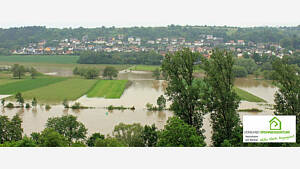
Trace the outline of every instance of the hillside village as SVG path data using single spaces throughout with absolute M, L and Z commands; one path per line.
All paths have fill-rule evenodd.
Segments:
M 107 38 L 103 37 L 99 37 L 95 39 L 90 39 L 87 35 L 82 37 L 81 39 L 69 38 L 58 40 L 53 40 L 49 43 L 53 45 L 49 46 L 46 40 L 44 40 L 37 43 L 31 43 L 19 49 L 11 50 L 11 54 L 28 54 L 32 55 L 55 54 L 73 54 L 79 51 L 84 51 L 88 50 L 93 51 L 116 52 L 131 52 L 154 51 L 162 55 L 164 55 L 169 52 L 174 52 L 179 50 L 184 47 L 190 48 L 194 52 L 201 52 L 204 56 L 209 57 L 215 47 L 228 49 L 234 52 L 239 57 L 245 57 L 245 55 L 251 55 L 255 53 L 261 55 L 274 55 L 281 58 L 284 55 L 292 54 L 293 51 L 284 49 L 279 43 L 256 43 L 251 41 L 239 40 L 232 40 L 226 41 L 221 37 L 217 37 L 210 35 L 203 34 L 199 35 L 198 40 L 192 41 L 187 41 L 184 37 L 178 38 L 173 38 L 163 37 L 150 40 L 147 40 L 140 37 L 135 37 L 131 36 L 127 37 L 121 34 L 114 37 Z

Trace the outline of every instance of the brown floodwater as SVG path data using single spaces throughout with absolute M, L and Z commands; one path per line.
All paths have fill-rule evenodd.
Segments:
M 139 71 L 121 71 L 118 76 L 118 79 L 128 79 L 131 81 L 131 85 L 126 89 L 120 99 L 88 98 L 84 95 L 76 101 L 79 102 L 84 106 L 95 107 L 95 109 L 86 109 L 74 111 L 70 109 L 68 110 L 64 109 L 62 105 L 53 105 L 50 110 L 46 111 L 43 106 L 39 106 L 35 109 L 6 109 L 1 108 L 1 115 L 6 115 L 11 117 L 17 113 L 20 115 L 23 120 L 24 133 L 28 135 L 33 132 L 38 132 L 44 129 L 46 122 L 49 117 L 55 117 L 70 114 L 77 116 L 79 121 L 83 122 L 88 129 L 88 133 L 89 135 L 95 132 L 99 132 L 105 134 L 111 134 L 113 130 L 114 126 L 122 122 L 127 124 L 138 123 L 142 125 L 148 125 L 155 124 L 160 129 L 162 129 L 166 123 L 167 119 L 174 114 L 170 111 L 155 112 L 146 110 L 145 106 L 147 103 L 156 104 L 156 99 L 161 95 L 163 95 L 166 87 L 166 82 L 162 80 L 153 80 L 152 73 Z M 277 89 L 267 82 L 260 80 L 255 80 L 251 78 L 243 78 L 235 80 L 235 85 L 245 90 L 266 100 L 269 104 L 273 104 L 273 97 Z M 271 114 L 274 112 L 269 109 L 269 105 L 265 104 L 242 101 L 239 108 L 241 109 L 258 108 L 263 110 L 263 112 L 257 113 L 239 112 L 242 121 L 243 115 L 258 115 Z M 205 130 L 206 142 L 211 146 L 211 130 L 209 114 L 205 115 L 203 127 Z M 109 106 L 109 105 L 130 107 L 134 106 L 136 108 L 134 111 L 130 110 L 118 110 L 108 111 L 104 108 Z M 51 68 L 47 73 L 51 73 Z M 171 102 L 167 102 L 168 107 Z

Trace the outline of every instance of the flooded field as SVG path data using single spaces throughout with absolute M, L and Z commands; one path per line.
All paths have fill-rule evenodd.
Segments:
M 145 106 L 147 103 L 156 104 L 156 100 L 159 96 L 164 94 L 164 91 L 167 85 L 163 80 L 153 80 L 152 73 L 137 71 L 121 71 L 119 74 L 118 79 L 127 79 L 131 81 L 131 85 L 126 89 L 120 99 L 88 98 L 84 96 L 76 100 L 85 106 L 95 107 L 95 109 L 76 110 L 76 111 L 64 109 L 62 105 L 53 105 L 51 109 L 47 111 L 41 106 L 39 106 L 35 109 L 2 109 L 0 114 L 11 117 L 17 113 L 22 117 L 23 123 L 24 133 L 28 135 L 33 132 L 37 132 L 42 131 L 47 120 L 50 117 L 60 116 L 70 114 L 77 116 L 79 121 L 83 122 L 88 129 L 88 134 L 99 132 L 105 134 L 111 134 L 115 125 L 119 124 L 121 122 L 129 124 L 136 123 L 140 123 L 143 125 L 149 124 L 147 125 L 155 124 L 159 129 L 163 128 L 168 118 L 174 114 L 170 111 L 154 112 L 146 110 Z M 277 89 L 267 82 L 260 80 L 255 80 L 251 78 L 242 78 L 236 80 L 235 85 L 245 90 L 266 100 L 269 104 L 273 104 L 273 97 Z M 264 111 L 259 113 L 240 112 L 241 120 L 243 115 L 250 114 L 256 115 L 261 114 L 273 114 L 272 110 L 270 110 L 268 105 L 264 103 L 257 103 L 242 101 L 240 105 L 240 109 L 258 108 Z M 210 145 L 211 128 L 209 121 L 209 114 L 205 115 L 203 128 L 205 129 L 206 142 Z M 134 111 L 130 110 L 119 110 L 109 111 L 104 107 L 108 107 L 109 105 L 130 107 L 134 106 L 136 108 Z M 49 73 L 53 70 L 48 69 Z M 171 105 L 168 101 L 167 106 Z

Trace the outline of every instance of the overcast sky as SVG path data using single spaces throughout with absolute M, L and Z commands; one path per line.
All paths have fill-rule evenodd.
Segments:
M 34 25 L 38 26 L 57 27 L 90 27 L 113 26 L 119 27 L 142 26 L 164 26 L 172 24 L 185 25 L 214 25 L 221 26 L 225 25 L 232 26 L 293 26 L 300 25 L 300 0 L 206 0 L 46 0 L 1 0 L 0 7 L 0 27 L 4 28 L 20 26 L 30 26 Z

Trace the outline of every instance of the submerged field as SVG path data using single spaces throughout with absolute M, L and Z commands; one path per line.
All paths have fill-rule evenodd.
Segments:
M 128 82 L 128 80 L 99 80 L 93 88 L 88 92 L 87 97 L 96 97 L 113 98 L 120 98 L 122 95 L 126 87 L 126 85 Z

